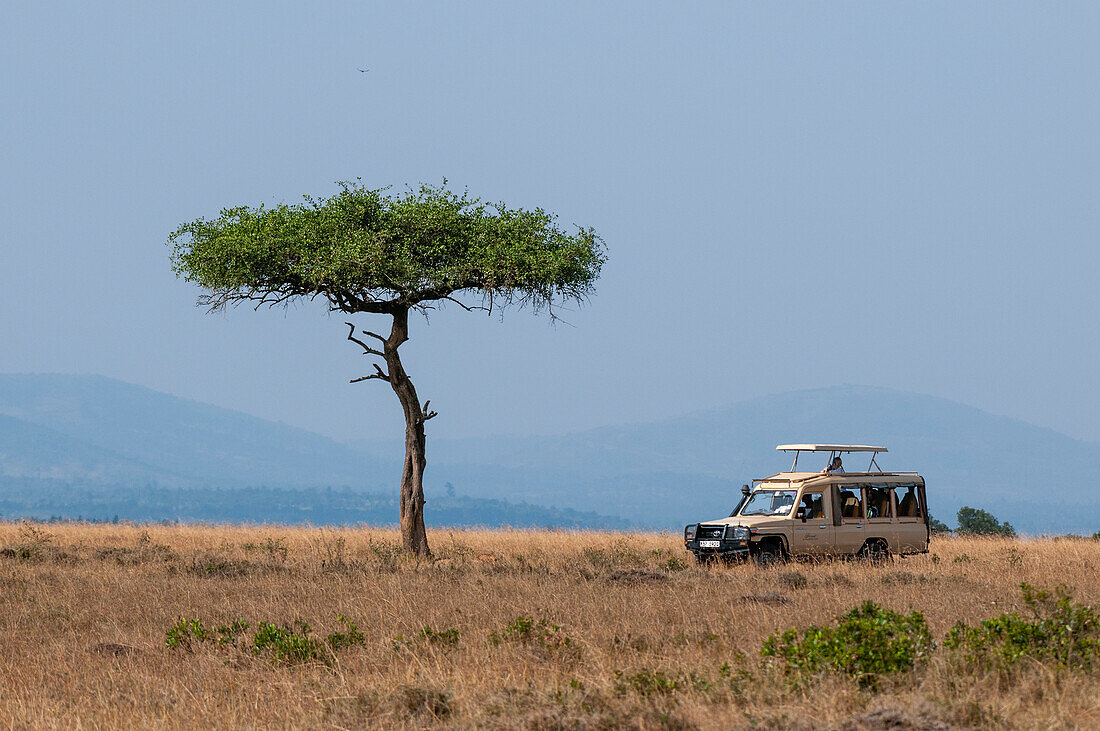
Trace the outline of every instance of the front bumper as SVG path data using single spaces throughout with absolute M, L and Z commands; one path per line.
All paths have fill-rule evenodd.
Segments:
M 686 549 L 697 555 L 704 556 L 717 555 L 726 556 L 738 554 L 747 554 L 749 551 L 749 540 L 729 540 L 723 539 L 716 541 L 719 545 L 716 547 L 709 546 L 704 548 L 700 544 L 700 539 L 686 540 L 684 542 Z

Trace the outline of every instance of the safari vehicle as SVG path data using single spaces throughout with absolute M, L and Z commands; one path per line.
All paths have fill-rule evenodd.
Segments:
M 684 545 L 701 562 L 717 558 L 733 559 L 751 557 L 766 564 L 797 556 L 859 556 L 882 561 L 892 554 L 926 553 L 930 536 L 924 479 L 915 472 L 884 472 L 877 466 L 877 456 L 888 451 L 885 447 L 861 445 L 791 444 L 777 446 L 777 451 L 794 452 L 792 470 L 756 480 L 742 487 L 742 498 L 729 517 L 688 525 L 684 532 Z M 801 452 L 830 454 L 826 468 L 819 472 L 797 471 Z M 848 472 L 835 466 L 844 454 L 871 453 L 866 472 Z

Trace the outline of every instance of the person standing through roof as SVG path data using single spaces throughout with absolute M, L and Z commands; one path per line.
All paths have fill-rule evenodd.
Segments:
M 838 454 L 823 472 L 828 473 L 845 473 L 841 458 Z

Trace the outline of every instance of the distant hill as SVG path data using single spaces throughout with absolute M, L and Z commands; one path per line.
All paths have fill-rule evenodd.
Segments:
M 95 521 L 253 523 L 332 525 L 396 525 L 398 510 L 396 493 L 372 494 L 343 489 L 303 489 L 254 487 L 225 490 L 210 488 L 167 488 L 151 486 L 107 486 L 100 483 L 72 483 L 55 480 L 0 478 L 0 519 L 82 519 Z M 620 530 L 632 527 L 628 520 L 594 513 L 465 496 L 443 497 L 430 500 L 429 525 L 455 527 L 501 527 Z
M 573 511 L 597 514 L 586 521 L 676 529 L 692 520 L 712 518 L 729 511 L 742 483 L 789 467 L 789 457 L 772 451 L 779 442 L 812 441 L 885 444 L 891 451 L 880 460 L 884 468 L 919 469 L 928 481 L 932 513 L 950 524 L 962 503 L 985 508 L 1027 532 L 1092 532 L 1100 529 L 1099 502 L 1091 482 L 1100 468 L 1100 446 L 943 399 L 881 388 L 846 386 L 761 397 L 720 409 L 657 422 L 609 427 L 550 437 L 494 437 L 454 440 L 431 439 L 426 486 L 428 524 L 442 525 L 446 482 L 453 483 L 458 497 L 554 509 L 526 524 L 553 525 Z M 42 375 L 1 375 L 0 380 L 0 500 L 15 480 L 43 480 L 115 492 L 131 488 L 177 490 L 264 488 L 303 492 L 331 487 L 378 495 L 393 495 L 400 468 L 401 442 L 382 441 L 346 445 L 307 431 L 101 377 Z M 490 526 L 502 514 L 499 510 L 479 522 Z
M 115 482 L 138 478 L 166 486 L 211 485 L 230 488 L 249 485 L 382 487 L 391 481 L 390 474 L 382 475 L 378 461 L 335 441 L 312 432 L 98 376 L 68 375 L 0 375 L 0 410 L 10 430 L 18 431 L 12 418 L 34 426 L 22 428 L 39 435 L 16 442 L 0 441 L 0 465 L 7 472 L 19 463 L 18 474 L 32 474 L 36 464 L 40 476 L 66 475 L 75 478 L 95 476 Z M 61 458 L 71 452 L 77 457 Z
M 397 515 L 396 494 L 401 452 L 377 459 L 341 443 L 307 431 L 98 376 L 42 375 L 0 375 L 0 517 L 75 517 L 229 522 L 394 523 Z M 466 494 L 450 498 L 441 489 L 431 492 L 426 514 L 429 525 L 545 527 L 623 529 L 632 524 L 620 517 Z
M 883 443 L 891 450 L 879 460 L 884 469 L 918 469 L 928 482 L 932 513 L 951 524 L 961 504 L 983 506 L 1028 532 L 1097 531 L 1100 527 L 1100 502 L 1093 482 L 1100 469 L 1100 444 L 1080 441 L 1047 429 L 940 398 L 881 388 L 845 386 L 760 397 L 720 409 L 657 422 L 609 427 L 553 437 L 501 437 L 434 441 L 431 447 L 433 480 L 447 480 L 487 496 L 505 495 L 534 502 L 617 513 L 642 524 L 666 527 L 721 515 L 735 503 L 741 483 L 789 468 L 791 457 L 774 451 L 776 444 L 795 442 Z M 363 442 L 356 445 L 374 456 L 386 448 L 384 444 Z M 803 455 L 801 466 L 820 468 L 812 456 Z M 854 454 L 847 461 L 850 469 L 863 467 Z

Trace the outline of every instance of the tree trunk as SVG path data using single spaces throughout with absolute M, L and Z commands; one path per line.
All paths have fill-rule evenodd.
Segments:
M 384 356 L 388 369 L 389 381 L 402 406 L 406 422 L 405 441 L 405 456 L 400 489 L 400 524 L 403 546 L 406 551 L 423 558 L 430 557 L 423 512 L 425 500 L 423 493 L 423 475 L 426 464 L 426 442 L 424 422 L 430 417 L 421 406 L 412 383 L 403 368 L 398 352 L 398 347 L 408 339 L 408 309 L 403 309 L 393 313 L 393 324 L 389 338 L 384 341 Z

